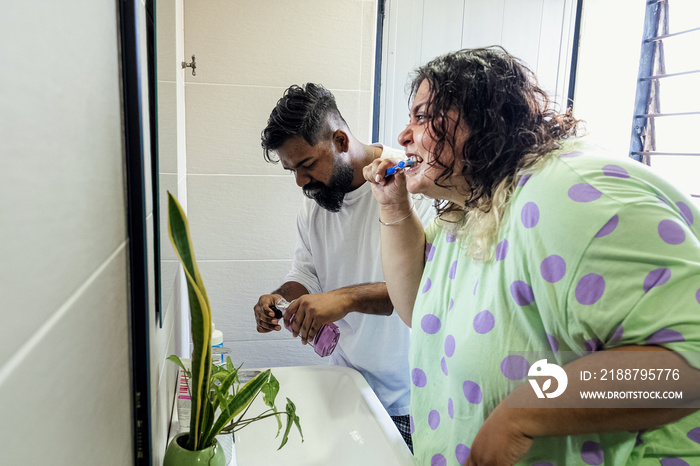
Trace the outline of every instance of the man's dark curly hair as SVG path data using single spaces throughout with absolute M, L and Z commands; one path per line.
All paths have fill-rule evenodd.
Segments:
M 334 95 L 320 84 L 308 83 L 302 86 L 292 85 L 286 90 L 271 113 L 266 126 L 261 135 L 261 143 L 266 161 L 275 163 L 279 161 L 273 153 L 293 137 L 302 137 L 309 145 L 314 146 L 320 141 L 331 136 L 332 132 L 328 123 L 329 117 L 336 118 L 345 123 L 337 107 Z
M 461 174 L 467 182 L 470 190 L 465 200 L 468 211 L 477 207 L 485 211 L 490 211 L 492 197 L 497 186 L 506 179 L 513 180 L 520 170 L 531 166 L 544 155 L 559 147 L 561 140 L 575 135 L 579 122 L 568 112 L 562 114 L 552 109 L 552 103 L 547 95 L 538 85 L 535 75 L 526 65 L 499 46 L 465 49 L 440 56 L 416 70 L 411 86 L 411 101 L 424 80 L 429 83 L 430 94 L 427 111 L 431 118 L 429 128 L 436 141 L 434 166 L 443 168 L 435 183 L 442 187 L 456 169 L 456 163 L 440 156 L 447 144 L 454 152 L 456 129 L 462 123 L 466 124 L 469 134 L 461 153 L 456 156 L 463 163 Z M 457 125 L 450 131 L 447 116 L 449 110 L 457 110 L 459 114 Z M 462 209 L 450 203 L 437 205 L 441 213 Z

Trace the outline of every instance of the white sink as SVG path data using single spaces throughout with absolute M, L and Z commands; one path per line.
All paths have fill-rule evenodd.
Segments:
M 238 465 L 243 466 L 325 466 L 360 465 L 369 466 L 414 465 L 413 458 L 396 427 L 367 383 L 360 373 L 350 368 L 335 366 L 272 367 L 272 372 L 281 385 L 276 401 L 277 408 L 284 412 L 287 396 L 295 403 L 304 436 L 302 444 L 296 427 L 292 427 L 288 442 L 281 450 L 277 451 L 283 432 L 276 439 L 277 421 L 272 417 L 251 424 L 235 434 L 235 448 Z M 260 413 L 266 409 L 260 394 L 247 413 L 252 414 Z

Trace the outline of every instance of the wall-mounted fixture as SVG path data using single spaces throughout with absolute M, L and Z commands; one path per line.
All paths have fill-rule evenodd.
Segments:
M 184 60 L 182 63 L 182 68 L 184 69 L 190 67 L 188 68 L 192 68 L 192 75 L 194 76 L 196 75 L 195 68 L 196 70 L 196 65 L 195 56 L 193 53 L 192 58 L 192 62 L 190 63 L 186 63 Z

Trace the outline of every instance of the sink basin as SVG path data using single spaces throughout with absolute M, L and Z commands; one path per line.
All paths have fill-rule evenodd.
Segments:
M 235 448 L 237 461 L 240 466 L 268 466 L 272 465 L 289 466 L 396 465 L 413 465 L 413 458 L 396 427 L 376 396 L 360 373 L 353 369 L 337 366 L 272 367 L 272 372 L 281 385 L 276 401 L 278 409 L 284 410 L 287 396 L 295 403 L 304 436 L 303 444 L 296 428 L 292 427 L 288 442 L 281 450 L 277 451 L 282 435 L 276 439 L 277 423 L 273 417 L 253 423 L 235 434 Z M 266 409 L 261 397 L 257 397 L 248 413 L 260 413 Z

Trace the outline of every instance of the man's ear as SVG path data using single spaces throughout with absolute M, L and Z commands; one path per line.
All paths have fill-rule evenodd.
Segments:
M 348 152 L 349 148 L 349 137 L 347 133 L 341 129 L 337 129 L 333 134 L 333 143 L 336 149 L 340 153 L 344 153 Z

